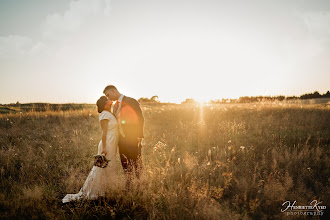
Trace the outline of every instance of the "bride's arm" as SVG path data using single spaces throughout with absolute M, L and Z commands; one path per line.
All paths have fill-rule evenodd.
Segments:
M 100 123 L 102 130 L 102 152 L 101 154 L 105 153 L 104 154 L 106 155 L 107 154 L 106 149 L 106 142 L 107 136 L 108 120 L 106 119 L 102 120 L 101 119 Z

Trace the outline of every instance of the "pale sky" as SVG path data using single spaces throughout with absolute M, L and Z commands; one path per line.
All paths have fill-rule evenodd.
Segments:
M 0 103 L 25 102 L 39 102 L 62 103 L 72 102 L 83 103 L 95 103 L 107 84 L 114 84 L 123 94 L 136 98 L 158 95 L 162 102 L 180 102 L 189 97 L 201 101 L 224 98 L 237 98 L 241 96 L 272 95 L 299 95 L 316 91 L 323 93 L 330 89 L 330 1 L 310 0 L 261 0 L 257 1 L 237 0 L 111 0 L 0 0 Z

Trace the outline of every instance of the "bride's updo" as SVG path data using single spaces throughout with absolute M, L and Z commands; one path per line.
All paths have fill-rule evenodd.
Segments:
M 98 113 L 100 113 L 104 110 L 108 100 L 109 99 L 105 96 L 101 96 L 98 100 L 96 104 L 97 106 Z

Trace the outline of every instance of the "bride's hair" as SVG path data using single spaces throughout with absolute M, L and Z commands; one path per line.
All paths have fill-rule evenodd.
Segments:
M 108 99 L 106 96 L 101 96 L 98 100 L 96 104 L 98 109 L 97 108 L 98 112 L 99 113 L 100 113 L 104 110 L 106 103 Z

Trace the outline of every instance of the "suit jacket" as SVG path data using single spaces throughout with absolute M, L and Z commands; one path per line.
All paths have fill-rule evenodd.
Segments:
M 144 126 L 144 117 L 141 110 L 140 105 L 135 99 L 125 96 L 124 97 L 121 104 L 121 108 L 118 116 L 118 120 L 121 125 L 123 131 L 125 135 L 125 137 L 124 137 L 120 135 L 120 139 L 124 139 L 128 141 L 130 140 L 133 141 L 137 141 L 137 138 L 143 138 L 144 136 L 143 130 Z

